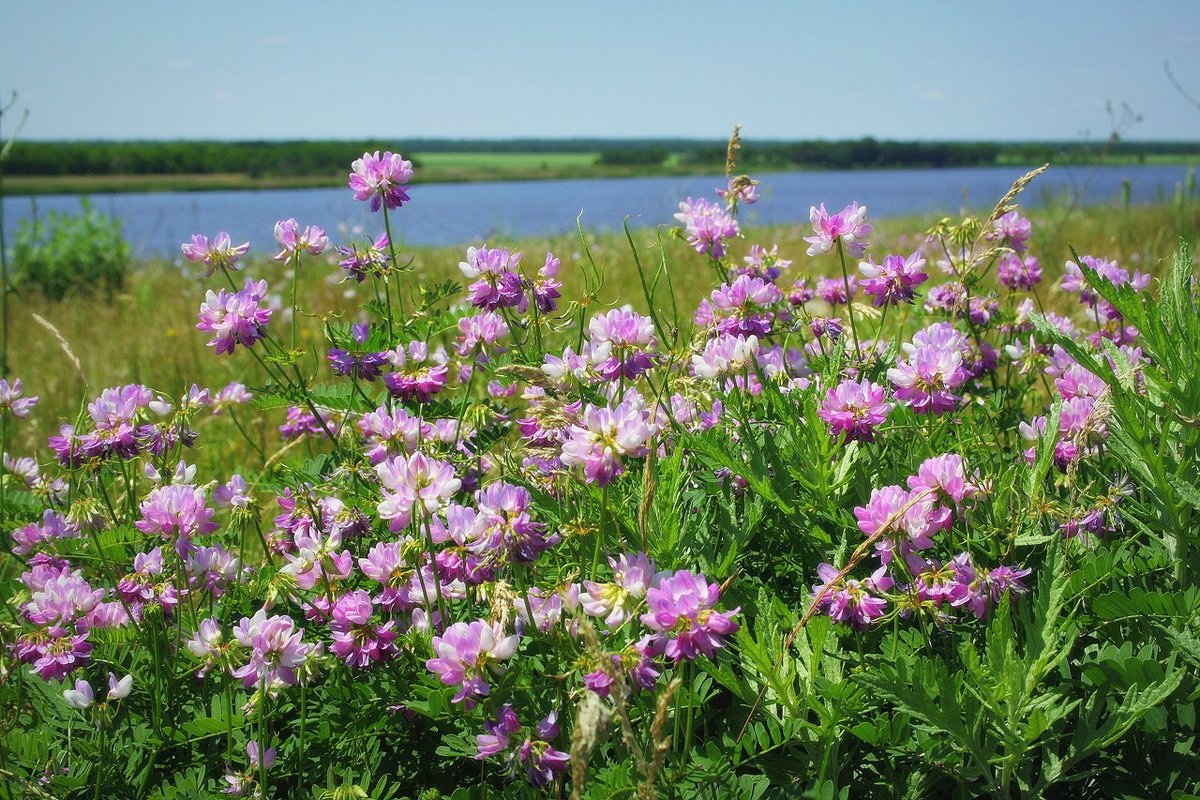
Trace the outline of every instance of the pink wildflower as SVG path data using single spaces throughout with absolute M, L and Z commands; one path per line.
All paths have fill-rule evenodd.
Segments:
M 1043 273 L 1041 264 L 1035 256 L 1030 255 L 1022 257 L 1012 253 L 1002 253 L 999 258 L 997 264 L 997 274 L 1001 284 L 1010 290 L 1014 291 L 1018 289 L 1031 290 L 1042 280 Z
M 628 307 L 614 309 L 591 318 L 587 329 L 592 347 L 609 346 L 609 358 L 597 366 L 597 372 L 605 379 L 614 381 L 622 377 L 631 380 L 635 379 L 652 367 L 654 362 L 654 351 L 658 344 L 654 332 L 653 321 L 648 317 L 638 314 Z
M 823 420 L 830 424 L 832 434 L 836 437 L 845 435 L 846 440 L 873 441 L 875 429 L 885 421 L 893 409 L 893 404 L 887 402 L 884 388 L 869 381 L 844 380 L 835 387 L 828 390 L 824 403 L 818 413 Z
M 579 595 L 580 607 L 590 616 L 603 618 L 608 629 L 616 629 L 633 616 L 634 611 L 643 601 L 649 589 L 658 585 L 665 573 L 658 573 L 653 562 L 643 552 L 608 559 L 614 574 L 613 581 L 608 583 L 584 581 L 583 586 L 586 591 Z
M 361 201 L 369 200 L 372 213 L 380 210 L 381 205 L 389 210 L 398 208 L 409 200 L 407 183 L 414 175 L 412 162 L 403 159 L 401 155 L 385 151 L 381 156 L 378 150 L 373 153 L 364 153 L 362 157 L 352 162 L 352 171 L 348 184 L 354 192 L 354 199 Z
M 710 658 L 715 657 L 716 650 L 723 646 L 726 638 L 736 632 L 739 626 L 732 618 L 741 610 L 736 608 L 728 612 L 719 612 L 713 609 L 719 599 L 720 587 L 715 583 L 708 583 L 705 577 L 686 570 L 681 570 L 660 580 L 657 586 L 649 588 L 646 593 L 648 612 L 642 614 L 640 618 L 643 624 L 659 634 L 656 646 L 668 657 L 676 661 L 693 659 L 702 654 Z
M 264 686 L 269 690 L 285 685 L 294 685 L 298 682 L 297 669 L 303 665 L 313 650 L 313 646 L 302 642 L 303 630 L 297 630 L 291 617 L 280 615 L 267 617 L 265 609 L 261 609 L 251 618 L 243 617 L 233 630 L 233 636 L 241 646 L 250 650 L 250 661 L 232 671 L 233 677 L 242 678 L 245 686 L 252 689 Z
M 295 218 L 278 221 L 275 227 L 275 236 L 282 248 L 273 258 L 280 261 L 296 258 L 301 254 L 320 255 L 328 245 L 328 239 L 323 229 L 316 226 L 308 226 L 301 232 Z
M 859 283 L 864 293 L 875 297 L 873 303 L 877 308 L 888 304 L 897 305 L 901 302 L 912 302 L 916 287 L 925 282 L 929 276 L 922 270 L 927 262 L 917 250 L 906 258 L 896 255 L 889 255 L 884 258 L 882 264 L 877 265 L 872 261 L 859 263 L 859 269 L 865 279 Z
M 813 227 L 814 235 L 803 239 L 811 244 L 806 253 L 813 256 L 830 252 L 837 241 L 841 241 L 847 255 L 853 258 L 860 258 L 864 255 L 867 245 L 865 237 L 872 232 L 872 227 L 865 222 L 866 206 L 859 206 L 857 202 L 853 202 L 837 214 L 829 215 L 823 203 L 818 207 L 810 207 L 810 221 Z
M 473 708 L 476 701 L 487 696 L 491 689 L 486 677 L 491 669 L 503 669 L 497 662 L 505 661 L 515 654 L 519 641 L 517 635 L 505 636 L 499 626 L 481 619 L 470 623 L 459 622 L 450 626 L 442 636 L 433 636 L 432 645 L 437 657 L 427 660 L 426 667 L 438 676 L 444 685 L 460 687 L 451 702 L 464 702 L 467 708 Z
M 397 635 L 394 621 L 388 621 L 382 624 L 370 624 L 373 613 L 372 599 L 365 590 L 360 589 L 338 598 L 333 607 L 330 628 L 333 640 L 331 652 L 351 667 L 362 668 L 390 659 L 398 652 L 393 642 Z
M 177 551 L 182 556 L 192 549 L 191 540 L 193 536 L 211 533 L 219 527 L 212 521 L 214 510 L 207 507 L 204 490 L 194 486 L 171 484 L 154 489 L 142 503 L 140 507 L 141 519 L 135 522 L 135 527 L 144 533 L 156 533 L 168 539 L 174 539 Z
M 485 311 L 473 316 L 461 318 L 458 323 L 460 334 L 456 347 L 458 353 L 465 356 L 477 352 L 484 353 L 494 345 L 498 351 L 502 352 L 504 348 L 496 343 L 509 334 L 508 325 L 501 315 L 493 311 Z
M 0 415 L 11 413 L 14 417 L 22 419 L 27 418 L 39 400 L 39 396 L 22 397 L 23 388 L 21 379 L 15 379 L 11 384 L 6 379 L 0 378 Z
M 267 282 L 247 280 L 242 290 L 232 294 L 223 289 L 215 293 L 209 290 L 199 312 L 199 321 L 196 327 L 200 331 L 214 335 L 207 345 L 215 347 L 216 354 L 231 354 L 237 343 L 249 348 L 265 336 L 264 329 L 273 312 L 261 304 L 267 292 Z
M 477 735 L 477 759 L 482 759 L 510 751 L 506 759 L 505 771 L 511 775 L 520 765 L 525 768 L 527 778 L 533 786 L 547 786 L 567 770 L 569 765 L 569 755 L 554 748 L 549 742 L 558 737 L 560 731 L 555 711 L 548 715 L 523 740 L 518 742 L 522 727 L 516 714 L 511 705 L 505 704 L 495 719 L 484 723 L 485 734 Z
M 818 566 L 818 575 L 823 582 L 813 587 L 814 594 L 829 588 L 818 606 L 835 622 L 847 622 L 856 630 L 863 630 L 885 614 L 887 600 L 873 593 L 888 591 L 892 586 L 892 579 L 886 575 L 886 565 L 881 565 L 866 582 L 850 579 L 837 580 L 838 570 L 825 562 Z
M 644 454 L 648 441 L 657 433 L 657 426 L 652 422 L 645 408 L 630 400 L 626 400 L 614 408 L 588 405 L 584 410 L 580 424 L 570 426 L 567 441 L 563 444 L 561 458 L 564 465 L 570 466 L 583 465 L 586 480 L 602 486 L 610 482 L 623 473 L 623 459 L 628 456 L 639 457 Z
M 673 216 L 684 225 L 688 243 L 700 254 L 709 253 L 713 259 L 721 259 L 725 253 L 725 241 L 739 236 L 739 225 L 728 210 L 720 205 L 701 198 L 694 201 L 689 197 L 679 204 L 680 211 Z
M 222 231 L 210 242 L 205 236 L 197 234 L 192 236 L 190 242 L 181 244 L 183 253 L 189 262 L 206 264 L 206 278 L 220 269 L 236 270 L 239 258 L 247 253 L 250 246 L 248 241 L 233 247 L 229 233 Z
M 383 491 L 383 500 L 377 505 L 380 518 L 391 521 L 391 530 L 400 531 L 408 525 L 414 510 L 419 514 L 429 514 L 440 510 L 460 488 L 462 483 L 455 475 L 453 467 L 448 463 L 427 457 L 418 452 L 408 456 L 394 456 L 375 466 Z

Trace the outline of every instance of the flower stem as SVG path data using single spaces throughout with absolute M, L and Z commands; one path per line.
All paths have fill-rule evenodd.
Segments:
M 855 321 L 848 271 L 843 243 L 840 237 L 836 240 L 839 259 L 841 267 L 846 295 L 847 314 L 849 318 L 855 349 L 855 361 L 857 362 L 861 355 L 861 349 Z
M 299 267 L 299 253 L 293 255 L 291 260 L 292 268 L 291 293 L 291 350 L 294 351 L 297 345 L 297 320 L 298 314 L 296 298 L 297 296 L 297 283 Z
M 383 206 L 383 213 L 385 225 L 385 229 L 388 239 L 389 252 L 391 259 L 391 268 L 390 272 L 394 274 L 398 272 L 398 263 L 393 236 L 391 231 L 390 222 L 387 206 Z M 399 305 L 400 314 L 402 318 L 406 316 L 405 305 L 403 299 L 401 283 L 397 275 L 397 298 Z

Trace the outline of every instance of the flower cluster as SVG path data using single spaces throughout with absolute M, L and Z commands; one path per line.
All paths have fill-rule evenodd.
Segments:
M 374 153 L 365 153 L 351 164 L 352 171 L 348 185 L 354 192 L 354 200 L 369 201 L 372 212 L 378 212 L 380 208 L 395 209 L 410 201 L 407 185 L 414 175 L 412 163 L 396 153 L 375 151 Z
M 673 216 L 684 225 L 688 243 L 700 254 L 708 253 L 712 259 L 722 259 L 726 252 L 726 241 L 739 236 L 739 226 L 734 217 L 726 207 L 702 198 L 694 200 L 690 197 L 679 204 L 680 211 Z
M 961 455 L 947 454 L 925 460 L 904 486 L 894 485 L 873 490 L 868 504 L 853 509 L 861 531 L 873 542 L 880 564 L 869 577 L 861 581 L 847 576 L 851 566 L 841 571 L 826 563 L 817 568 L 821 583 L 813 587 L 817 607 L 837 622 L 846 622 L 859 631 L 886 617 L 891 603 L 899 614 L 923 613 L 941 616 L 954 608 L 964 607 L 981 619 L 1008 593 L 1015 595 L 1027 590 L 1022 580 L 1031 570 L 1006 566 L 986 567 L 978 565 L 966 551 L 944 561 L 927 557 L 926 553 L 938 547 L 952 527 L 956 513 L 963 516 L 982 490 L 967 473 Z
M 206 278 L 219 270 L 236 270 L 239 261 L 249 250 L 249 241 L 234 247 L 229 233 L 222 231 L 210 242 L 205 236 L 198 234 L 192 236 L 191 241 L 182 244 L 182 251 L 187 260 L 194 263 L 202 263 L 207 267 Z
M 200 308 L 197 330 L 214 335 L 207 345 L 214 347 L 217 354 L 232 354 L 237 344 L 250 348 L 266 335 L 265 328 L 272 315 L 272 310 L 262 304 L 267 292 L 267 282 L 247 280 L 242 290 L 232 293 L 222 289 L 215 293 L 209 290 Z

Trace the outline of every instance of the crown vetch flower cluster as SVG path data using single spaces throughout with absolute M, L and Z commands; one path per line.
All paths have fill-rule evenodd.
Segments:
M 949 609 L 964 607 L 981 619 L 1008 593 L 1015 595 L 1027 591 L 1022 581 L 1031 570 L 1001 565 L 989 568 L 978 565 L 969 553 L 959 553 L 947 562 L 925 557 L 925 552 L 937 547 L 942 535 L 952 527 L 956 511 L 961 514 L 982 490 L 968 474 L 961 455 L 951 453 L 925 460 L 904 486 L 895 485 L 873 490 L 868 504 L 853 509 L 861 532 L 875 540 L 880 563 L 870 577 L 861 581 L 845 575 L 830 564 L 821 564 L 817 572 L 822 582 L 812 587 L 818 608 L 837 622 L 845 622 L 860 631 L 888 615 L 889 603 L 897 603 L 897 613 L 925 612 L 942 615 Z
M 872 261 L 859 263 L 859 270 L 865 278 L 859 283 L 864 293 L 873 297 L 873 303 L 877 308 L 888 304 L 897 305 L 902 302 L 913 303 L 916 287 L 928 280 L 928 275 L 923 270 L 926 262 L 918 250 L 906 258 L 896 255 L 885 256 L 881 264 L 877 265 Z
M 732 618 L 741 608 L 722 613 L 714 609 L 720 594 L 720 587 L 715 583 L 708 583 L 704 576 L 681 569 L 673 575 L 663 578 L 646 592 L 646 602 L 649 610 L 640 617 L 643 624 L 659 634 L 652 642 L 653 649 L 676 661 L 693 660 L 700 655 L 712 658 L 728 636 L 736 632 L 739 626 Z
M 399 154 L 386 151 L 381 155 L 379 151 L 364 153 L 362 157 L 352 162 L 348 185 L 354 192 L 354 200 L 369 201 L 372 212 L 377 212 L 383 207 L 390 210 L 398 208 L 409 201 L 408 184 L 414 175 L 413 165 Z
M 0 414 L 10 413 L 15 417 L 19 419 L 27 418 L 40 399 L 36 396 L 23 397 L 23 388 L 21 379 L 16 379 L 10 384 L 8 380 L 0 378 Z
M 302 231 L 294 217 L 278 221 L 275 226 L 275 238 L 281 247 L 280 251 L 273 256 L 273 260 L 286 261 L 296 258 L 305 253 L 312 255 L 320 255 L 329 244 L 328 238 L 324 229 L 314 225 L 306 226 Z
M 557 712 L 552 712 L 541 720 L 532 731 L 525 732 L 513 707 L 509 704 L 505 704 L 494 719 L 484 723 L 485 733 L 477 735 L 477 759 L 482 760 L 493 756 L 504 755 L 505 773 L 512 775 L 523 766 L 527 779 L 535 786 L 546 786 L 567 770 L 569 765 L 569 755 L 554 748 L 550 742 L 559 736 L 560 728 L 557 722 Z
M 217 354 L 232 354 L 237 343 L 249 348 L 265 336 L 265 328 L 272 315 L 272 310 L 262 304 L 267 292 L 267 282 L 247 280 L 242 290 L 234 293 L 221 289 L 215 293 L 209 290 L 200 308 L 197 330 L 214 335 L 207 345 L 214 347 Z
M 269 692 L 285 685 L 295 685 L 298 681 L 297 671 L 302 667 L 314 650 L 313 646 L 303 642 L 304 631 L 297 629 L 291 617 L 284 615 L 273 615 L 268 617 L 265 609 L 261 609 L 251 618 L 244 617 L 233 627 L 233 637 L 239 645 L 249 651 L 249 661 L 231 671 L 232 676 L 242 679 L 247 688 L 266 688 Z
M 897 366 L 888 370 L 887 375 L 893 386 L 896 398 L 910 405 L 916 413 L 941 415 L 955 410 L 961 398 L 955 391 L 971 376 L 964 364 L 964 355 L 970 352 L 967 338 L 947 322 L 933 324 L 915 335 L 912 342 L 903 344 L 902 348 L 907 357 L 898 357 Z
M 848 379 L 829 389 L 818 413 L 821 418 L 830 425 L 831 433 L 836 437 L 844 436 L 847 441 L 854 440 L 868 442 L 873 441 L 875 431 L 888 417 L 894 408 L 893 404 L 887 401 L 884 387 L 867 380 L 860 381 Z
M 847 206 L 840 212 L 831 215 L 826 209 L 824 203 L 810 208 L 810 220 L 815 235 L 803 239 L 811 244 L 807 251 L 808 256 L 814 256 L 830 252 L 837 242 L 841 242 L 847 255 L 853 258 L 862 258 L 868 245 L 866 238 L 872 231 L 872 226 L 865 222 L 867 207 L 854 202 Z
M 181 245 L 182 251 L 186 259 L 194 263 L 203 263 L 207 269 L 205 277 L 209 277 L 218 270 L 237 270 L 239 259 L 249 251 L 249 241 L 234 247 L 229 233 L 222 231 L 210 242 L 205 236 L 198 234 L 193 235 L 190 241 Z
M 144 533 L 155 533 L 175 542 L 176 549 L 182 557 L 192 550 L 192 536 L 208 534 L 217 529 L 217 524 L 212 519 L 215 511 L 207 506 L 205 493 L 202 489 L 188 485 L 172 484 L 154 489 L 140 507 L 141 519 L 135 522 L 135 527 Z
M 477 620 L 469 623 L 459 622 L 450 626 L 442 636 L 433 636 L 432 645 L 437 657 L 428 660 L 425 666 L 447 686 L 458 686 L 459 690 L 451 700 L 456 703 L 463 702 L 469 709 L 490 693 L 489 674 L 503 672 L 502 662 L 508 660 L 516 653 L 520 638 L 515 635 L 505 636 L 498 626 L 483 620 Z
M 624 460 L 628 457 L 642 457 L 645 453 L 649 442 L 660 430 L 640 395 L 630 389 L 630 396 L 614 407 L 600 407 L 589 405 L 584 408 L 579 422 L 568 429 L 561 453 L 562 463 L 567 466 L 582 466 L 585 479 L 602 486 L 611 482 L 624 472 Z
M 673 216 L 684 225 L 688 243 L 700 254 L 708 253 L 714 259 L 722 259 L 726 252 L 726 241 L 738 237 L 740 232 L 738 224 L 733 216 L 726 207 L 702 198 L 694 200 L 690 197 L 679 204 L 680 211 Z

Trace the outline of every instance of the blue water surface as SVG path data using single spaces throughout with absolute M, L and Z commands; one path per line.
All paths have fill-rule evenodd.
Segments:
M 715 197 L 715 189 L 724 182 L 720 176 L 673 177 L 468 183 L 413 186 L 411 203 L 393 213 L 393 231 L 398 239 L 413 245 L 454 245 L 573 231 L 580 216 L 585 229 L 619 229 L 628 215 L 634 227 L 671 223 L 680 201 L 688 197 Z M 337 244 L 359 229 L 373 235 L 382 230 L 382 215 L 371 213 L 366 203 L 354 201 L 347 187 L 321 189 L 101 194 L 89 196 L 95 208 L 119 218 L 135 257 L 180 257 L 180 245 L 196 232 L 211 237 L 221 230 L 229 231 L 235 243 L 248 240 L 257 254 L 275 250 L 273 230 L 276 220 L 294 216 L 302 227 L 313 223 L 324 227 Z M 824 202 L 832 212 L 855 200 L 869 207 L 868 219 L 916 213 L 948 213 L 991 207 L 1025 170 L 1019 167 L 796 172 L 759 174 L 761 200 L 743 211 L 742 223 L 806 224 L 810 206 Z M 1051 167 L 1020 198 L 1025 206 L 1037 206 L 1051 196 L 1070 195 L 1085 203 L 1111 202 L 1119 196 L 1124 179 L 1130 182 L 1133 203 L 1149 203 L 1171 197 L 1186 175 L 1184 166 Z M 20 221 L 53 210 L 75 213 L 81 208 L 79 195 L 31 197 L 16 196 L 4 198 L 5 226 L 10 246 Z

